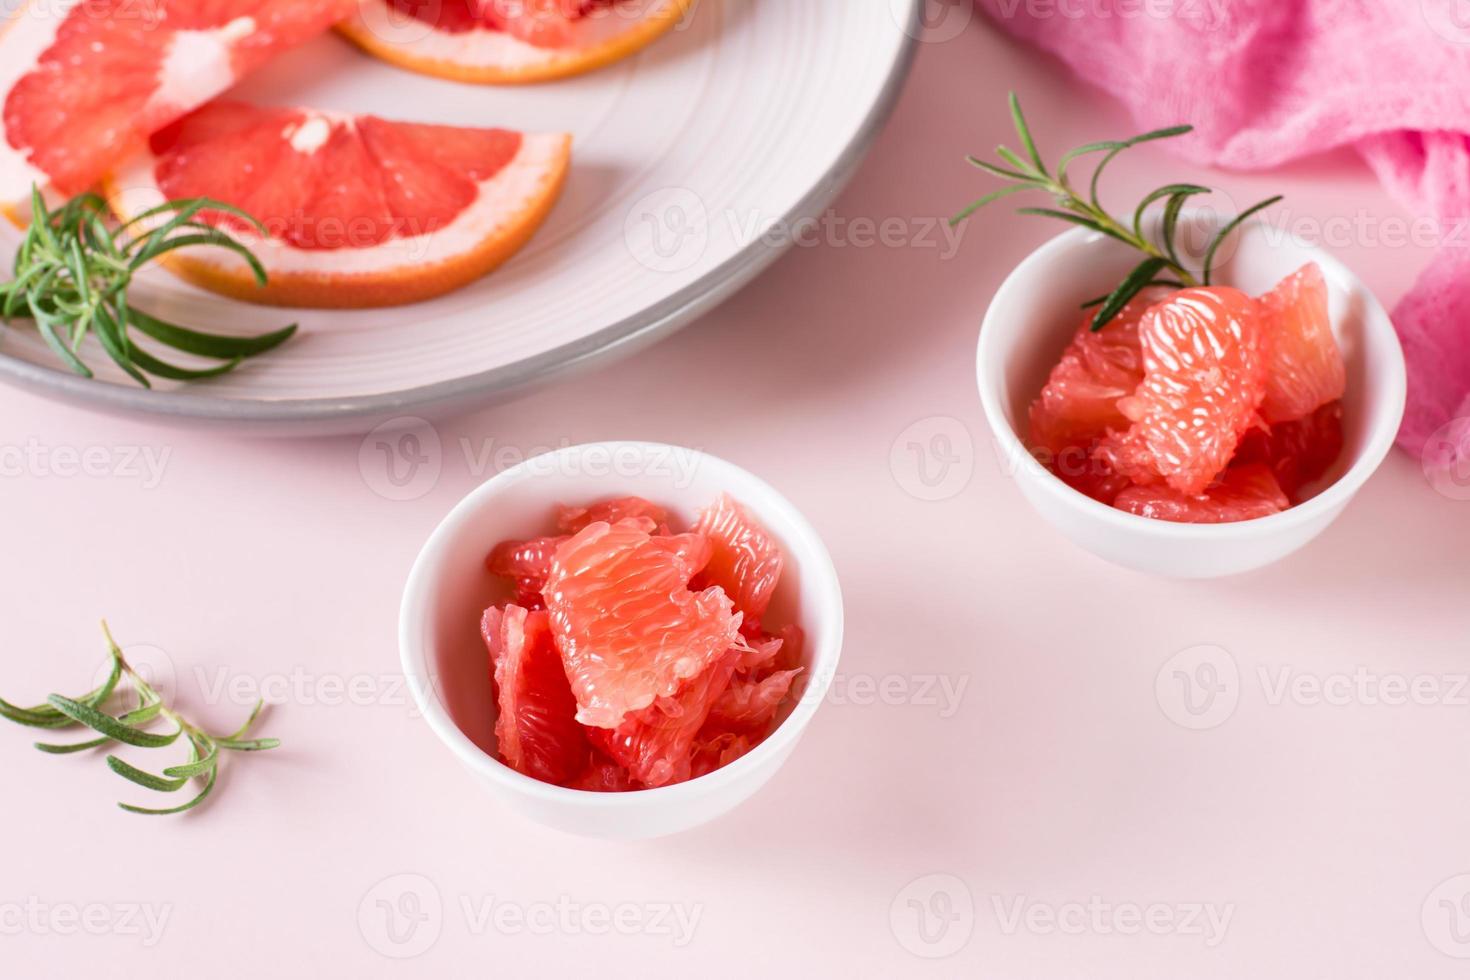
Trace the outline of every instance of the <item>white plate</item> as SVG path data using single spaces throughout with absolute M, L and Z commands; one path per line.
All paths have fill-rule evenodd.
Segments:
M 288 54 L 232 93 L 251 101 L 309 106 L 429 122 L 572 132 L 575 138 L 572 177 L 551 219 L 523 252 L 489 278 L 439 300 L 401 308 L 352 312 L 284 311 L 226 301 L 153 271 L 134 293 L 136 305 L 184 324 L 246 334 L 298 320 L 302 332 L 288 344 L 215 381 L 145 390 L 133 385 L 90 340 L 82 358 L 99 373 L 93 382 L 66 373 L 27 324 L 8 330 L 0 347 L 0 377 L 61 398 L 114 410 L 265 429 L 312 431 L 361 429 L 390 414 L 440 411 L 498 397 L 554 374 L 651 341 L 686 323 L 749 281 L 790 243 L 790 223 L 820 213 L 850 176 L 896 98 L 919 34 L 919 0 L 699 0 L 693 17 L 637 57 L 592 75 L 540 86 L 503 88 L 464 85 L 420 76 L 376 61 L 332 35 Z M 19 236 L 9 228 L 0 233 L 0 257 L 8 262 Z

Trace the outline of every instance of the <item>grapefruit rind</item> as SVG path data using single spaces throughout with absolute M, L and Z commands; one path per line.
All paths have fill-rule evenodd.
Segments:
M 242 301 L 277 306 L 324 308 L 361 308 L 399 305 L 431 299 L 461 287 L 493 271 L 523 247 L 548 216 L 562 189 L 570 165 L 571 137 L 565 134 L 524 134 L 519 153 L 502 169 L 478 185 L 479 196 L 446 226 L 424 234 L 399 238 L 372 247 L 307 250 L 242 229 L 231 229 L 231 234 L 258 257 L 270 275 L 268 284 L 260 287 L 242 258 L 226 250 L 178 250 L 160 258 L 173 273 L 198 286 Z M 157 156 L 149 152 L 139 154 L 103 184 L 104 195 L 119 218 L 125 220 L 168 200 L 156 177 Z
M 464 82 L 491 84 L 520 84 L 552 80 L 590 72 L 632 55 L 668 32 L 693 10 L 698 0 L 658 0 L 653 10 L 626 24 L 617 24 L 617 17 L 590 20 L 587 40 L 573 47 L 552 49 L 529 44 L 504 31 L 478 30 L 458 34 L 436 30 L 425 22 L 394 13 L 383 0 L 361 0 L 355 12 L 337 26 L 338 31 L 369 54 L 398 66 L 424 74 Z

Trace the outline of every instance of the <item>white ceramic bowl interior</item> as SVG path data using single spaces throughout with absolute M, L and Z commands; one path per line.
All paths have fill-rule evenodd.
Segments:
M 697 450 L 643 442 L 604 442 L 565 448 L 509 468 L 472 491 L 439 525 L 421 551 L 409 576 L 401 606 L 400 643 L 404 669 L 430 727 L 497 798 L 534 820 L 564 831 L 587 836 L 626 839 L 660 836 L 693 827 L 727 812 L 758 790 L 783 765 L 826 694 L 840 657 L 844 613 L 836 573 L 824 545 L 797 509 L 769 485 L 735 465 Z M 509 598 L 508 588 L 485 571 L 484 557 L 497 542 L 553 532 L 553 505 L 583 503 L 618 495 L 639 495 L 669 507 L 673 516 L 686 525 L 721 492 L 728 492 L 780 542 L 787 564 L 766 621 L 774 625 L 796 622 L 806 631 L 805 669 L 775 731 L 749 754 L 706 776 L 668 787 L 614 794 L 570 790 L 534 780 L 507 767 L 494 757 L 496 710 L 479 622 L 486 606 Z
M 1387 312 L 1357 277 L 1333 256 L 1263 222 L 1246 225 L 1222 251 L 1214 281 L 1259 296 L 1306 262 L 1317 261 L 1329 286 L 1332 326 L 1347 363 L 1343 455 L 1307 501 L 1278 515 L 1228 525 L 1188 525 L 1143 518 L 1101 504 L 1070 488 L 1033 459 L 1027 449 L 1027 411 L 1081 320 L 1080 304 L 1112 289 L 1139 260 L 1138 253 L 1110 238 L 1082 229 L 1067 232 L 1041 247 L 1017 267 L 994 297 L 981 330 L 977 365 L 980 394 L 1000 455 L 1027 499 L 1042 516 L 1083 548 L 1119 565 L 1166 577 L 1197 578 L 1234 574 L 1267 565 L 1302 547 L 1330 524 L 1381 463 L 1394 441 L 1405 407 L 1405 367 L 1401 349 Z M 1203 242 L 1218 219 L 1198 211 L 1181 220 L 1182 241 Z

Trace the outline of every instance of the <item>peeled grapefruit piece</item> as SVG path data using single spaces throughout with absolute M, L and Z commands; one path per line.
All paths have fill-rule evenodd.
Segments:
M 1118 409 L 1131 423 L 1126 431 L 1103 439 L 1097 453 L 1116 472 L 1142 484 L 1162 482 L 1185 496 L 1201 495 L 1231 461 L 1240 439 L 1256 418 L 1265 390 L 1265 358 L 1261 324 L 1255 300 L 1229 287 L 1199 287 L 1181 290 L 1147 310 L 1138 327 L 1145 374 L 1135 394 L 1119 400 Z
M 1144 375 L 1139 326 L 1146 310 L 1169 295 L 1168 287 L 1149 287 L 1124 306 L 1120 312 L 1099 331 L 1092 330 L 1092 313 L 1086 314 L 1029 412 L 1032 444 L 1055 456 L 1070 447 L 1087 447 L 1111 428 L 1124 429 L 1131 423 L 1118 408 L 1119 399 L 1133 395 Z
M 652 788 L 690 779 L 696 737 L 731 682 L 740 654 L 740 649 L 731 648 L 707 669 L 684 683 L 675 695 L 658 698 L 646 708 L 630 712 L 615 729 L 589 728 L 589 735 L 594 745 L 625 768 L 632 777 L 644 786 Z
M 1219 481 L 1200 494 L 1186 494 L 1161 484 L 1132 487 L 1120 493 L 1114 505 L 1119 509 L 1144 517 L 1181 523 L 1230 523 L 1267 516 L 1286 510 L 1291 504 L 1268 467 L 1257 463 L 1228 468 Z
M 493 574 L 510 580 L 516 587 L 516 603 L 528 609 L 544 609 L 544 601 L 541 594 L 548 576 L 555 551 L 569 536 L 548 536 L 521 541 L 505 541 L 497 545 L 486 558 L 486 567 Z
M 757 737 L 727 732 L 722 732 L 707 738 L 701 737 L 696 740 L 693 758 L 691 764 L 691 777 L 702 776 L 728 765 L 754 748 L 762 740 Z
M 1305 418 L 1322 405 L 1341 399 L 1346 389 L 1345 365 L 1331 328 L 1326 281 L 1317 263 L 1309 263 L 1276 286 L 1272 291 L 1258 300 L 1266 342 L 1267 360 L 1266 388 L 1260 411 L 1265 421 L 1272 424 Z
M 575 720 L 576 706 L 545 611 L 531 612 L 511 604 L 502 610 L 493 607 L 486 612 L 481 625 L 494 668 L 499 714 L 495 728 L 501 760 L 518 771 L 546 782 L 564 784 L 580 776 L 588 763 L 590 747 L 583 727 Z
M 712 557 L 695 587 L 719 586 L 732 599 L 736 611 L 743 615 L 743 626 L 750 633 L 756 632 L 781 576 L 784 560 L 781 550 L 769 533 L 748 515 L 742 507 L 727 494 L 722 493 L 714 503 L 701 512 L 693 530 L 707 537 L 712 545 Z
M 526 83 L 564 77 L 593 70 L 635 53 L 674 27 L 694 7 L 697 0 L 363 0 L 351 17 L 338 27 L 343 34 L 371 54 L 407 69 L 460 81 L 488 83 Z
M 732 678 L 728 686 L 711 707 L 707 720 L 707 730 L 764 735 L 790 693 L 791 688 L 801 669 L 777 670 L 758 680 L 739 676 Z
M 242 209 L 263 222 L 266 236 L 234 219 L 206 214 L 201 217 L 225 226 L 262 260 L 270 283 L 260 289 L 240 258 L 223 250 L 186 250 L 168 254 L 171 269 L 198 285 L 244 300 L 291 306 L 356 307 L 389 305 L 427 299 L 467 284 L 504 262 L 530 238 L 555 203 L 569 164 L 570 136 L 388 121 L 371 115 L 345 116 L 297 108 L 266 108 L 224 101 L 209 104 L 151 136 L 148 148 L 106 182 L 107 197 L 124 220 L 166 200 L 206 195 Z
M 1243 439 L 1236 456 L 1236 463 L 1261 463 L 1270 468 L 1283 491 L 1295 502 L 1299 502 L 1302 488 L 1321 479 L 1341 455 L 1344 443 L 1341 401 L 1334 401 L 1322 406 L 1305 418 L 1250 430 Z
M 557 507 L 557 527 L 568 534 L 575 534 L 592 523 L 600 521 L 612 523 L 627 519 L 644 518 L 656 526 L 667 524 L 667 509 L 642 498 L 630 495 L 629 497 L 610 498 L 581 507 L 561 506 Z
M 740 619 L 727 595 L 717 587 L 691 592 L 689 583 L 711 558 L 709 539 L 697 534 L 652 536 L 640 520 L 626 520 L 613 524 L 594 522 L 557 549 L 543 593 L 578 708 L 577 719 L 586 726 L 616 729 L 628 713 L 649 707 L 656 699 L 673 697 L 685 682 L 708 671 L 737 641 Z
M 70 196 L 86 190 L 130 154 L 142 148 L 149 135 L 217 95 L 276 54 L 322 32 L 352 11 L 350 0 L 31 0 L 0 35 L 0 101 L 3 105 L 3 138 L 0 142 L 0 204 L 9 205 L 28 199 L 32 183 Z

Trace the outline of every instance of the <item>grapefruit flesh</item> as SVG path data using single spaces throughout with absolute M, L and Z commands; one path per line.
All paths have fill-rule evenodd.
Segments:
M 589 728 L 592 743 L 625 768 L 631 777 L 644 786 L 652 788 L 690 779 L 695 741 L 715 705 L 728 690 L 741 650 L 732 647 L 706 670 L 683 684 L 675 696 L 658 698 L 648 707 L 629 713 L 615 729 Z
M 576 706 L 545 611 L 528 611 L 511 604 L 502 611 L 491 607 L 482 619 L 482 630 L 493 664 L 499 710 L 496 728 L 500 758 L 514 769 L 536 779 L 562 785 L 580 776 L 588 763 L 590 747 L 584 730 L 575 719 Z
M 594 522 L 616 523 L 622 520 L 641 518 L 651 521 L 654 526 L 667 524 L 667 512 L 665 508 L 640 497 L 630 496 L 602 500 L 586 506 L 577 507 L 561 506 L 557 507 L 557 527 L 566 534 L 575 534 Z
M 1029 417 L 1033 445 L 1046 449 L 1054 456 L 1071 447 L 1088 447 L 1111 428 L 1127 428 L 1129 421 L 1118 408 L 1118 400 L 1134 394 L 1144 375 L 1138 327 L 1147 309 L 1170 294 L 1166 287 L 1149 287 L 1132 300 L 1098 332 L 1091 329 L 1092 313 L 1086 315 L 1030 410 Z
M 401 67 L 453 80 L 488 83 L 523 83 L 570 76 L 598 68 L 633 54 L 671 29 L 695 7 L 696 0 L 364 0 L 338 30 L 366 51 Z
M 743 627 L 751 636 L 756 633 L 781 576 L 784 562 L 781 550 L 766 530 L 756 522 L 727 494 L 721 494 L 713 504 L 701 512 L 693 530 L 710 540 L 712 551 L 710 560 L 695 586 L 699 588 L 718 586 L 732 599 L 736 610 L 743 615 Z
M 354 9 L 352 0 L 69 0 L 31 0 L 0 37 L 0 102 L 3 106 L 4 141 L 0 141 L 0 204 L 24 201 L 33 183 L 70 196 L 88 189 L 127 156 L 143 147 L 148 135 L 216 96 L 276 54 L 323 32 Z
M 637 519 L 614 523 L 594 522 L 557 549 L 544 593 L 554 633 L 578 704 L 577 719 L 586 726 L 616 729 L 627 715 L 676 694 L 681 684 L 708 671 L 735 643 L 741 621 L 730 600 L 718 586 L 691 592 L 688 584 L 710 559 L 709 539 L 693 534 L 653 537 Z
M 1304 418 L 1323 405 L 1341 399 L 1346 388 L 1345 365 L 1332 331 L 1329 315 L 1327 286 L 1320 268 L 1312 262 L 1288 277 L 1258 301 L 1264 330 L 1267 338 L 1268 365 L 1266 389 L 1260 412 L 1267 423 L 1288 422 Z
M 715 732 L 755 733 L 763 734 L 769 727 L 781 705 L 787 700 L 794 682 L 801 669 L 775 671 L 758 680 L 746 677 L 734 677 L 726 689 L 711 706 L 707 720 L 708 730 Z
M 1344 446 L 1341 401 L 1333 401 L 1322 406 L 1304 418 L 1252 430 L 1243 438 L 1235 463 L 1261 463 L 1270 468 L 1281 488 L 1293 502 L 1300 502 L 1302 489 L 1321 479 L 1338 459 Z
M 1241 437 L 1256 418 L 1265 389 L 1266 371 L 1261 322 L 1253 299 L 1229 287 L 1199 287 L 1179 291 L 1146 311 L 1138 327 L 1145 375 L 1134 395 L 1119 400 L 1118 408 L 1131 424 L 1124 432 L 1107 436 L 1097 450 L 1113 471 L 1142 484 L 1163 482 L 1183 495 L 1200 495 L 1231 461 Z
M 545 609 L 542 593 L 555 551 L 569 536 L 548 536 L 520 541 L 505 541 L 496 546 L 486 559 L 486 567 L 493 574 L 509 580 L 515 587 L 517 604 L 529 609 Z
M 205 214 L 256 253 L 269 274 L 269 285 L 259 288 L 241 259 L 221 250 L 171 252 L 171 268 L 197 284 L 241 299 L 282 305 L 334 307 L 381 306 L 427 299 L 463 285 L 489 272 L 522 246 L 546 217 L 564 181 L 569 158 L 569 137 L 388 121 L 374 116 L 344 116 L 297 108 L 265 108 L 220 100 L 154 133 L 147 148 L 106 183 L 113 210 L 126 219 L 166 200 L 206 195 L 245 210 L 265 225 L 264 236 L 234 218 Z
M 1131 487 L 1119 494 L 1114 506 L 1124 511 L 1144 517 L 1180 523 L 1228 523 L 1253 519 L 1281 512 L 1290 506 L 1290 502 L 1278 484 L 1270 468 L 1262 464 L 1254 463 L 1228 468 L 1221 479 L 1200 494 L 1186 494 L 1161 484 Z

